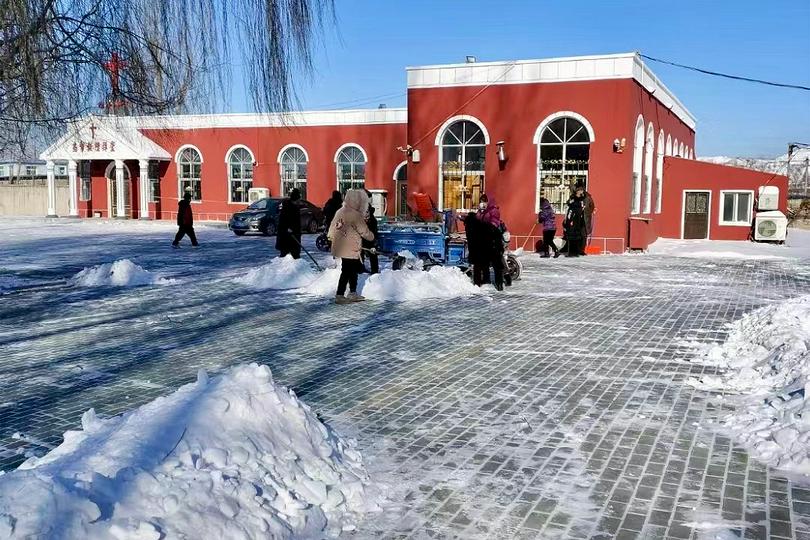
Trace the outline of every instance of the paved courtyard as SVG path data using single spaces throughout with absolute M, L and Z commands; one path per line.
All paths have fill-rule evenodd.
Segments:
M 507 292 L 483 298 L 411 303 L 369 302 L 348 307 L 289 293 L 250 291 L 231 280 L 274 256 L 273 241 L 263 237 L 237 238 L 220 229 L 200 229 L 201 249 L 170 250 L 170 228 L 163 224 L 113 225 L 5 222 L 0 243 L 0 280 L 14 274 L 22 287 L 0 296 L 0 470 L 8 470 L 60 443 L 63 431 L 79 427 L 81 414 L 92 406 L 102 416 L 122 413 L 193 380 L 201 367 L 213 372 L 238 362 L 268 363 L 278 381 L 287 385 L 342 433 L 356 438 L 374 477 L 383 484 L 384 512 L 370 516 L 353 538 L 771 538 L 810 539 L 810 483 L 789 479 L 752 460 L 742 448 L 706 424 L 725 412 L 712 395 L 684 383 L 715 368 L 689 362 L 697 345 L 724 340 L 725 324 L 764 304 L 810 292 L 810 273 L 803 264 L 781 260 L 696 260 L 647 255 L 612 256 L 549 260 L 525 256 L 525 277 Z M 147 269 L 178 280 L 173 286 L 117 289 L 70 287 L 64 281 L 85 267 L 127 257 Z

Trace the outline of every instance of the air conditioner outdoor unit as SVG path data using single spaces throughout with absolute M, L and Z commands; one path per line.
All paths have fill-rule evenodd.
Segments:
M 773 211 L 757 212 L 754 224 L 754 239 L 757 241 L 783 242 L 786 238 L 787 234 L 787 217 L 781 212 L 777 210 Z
M 771 211 L 778 210 L 779 206 L 779 188 L 776 186 L 760 186 L 758 192 L 758 200 L 757 209 L 760 211 Z
M 250 188 L 248 192 L 248 199 L 249 203 L 253 203 L 261 199 L 266 198 L 270 196 L 270 190 L 267 188 Z

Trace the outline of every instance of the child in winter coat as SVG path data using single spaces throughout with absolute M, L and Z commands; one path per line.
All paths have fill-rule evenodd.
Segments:
M 540 211 L 538 215 L 538 221 L 542 226 L 543 233 L 542 244 L 542 253 L 541 257 L 546 258 L 550 257 L 550 249 L 553 249 L 555 259 L 559 256 L 559 251 L 554 241 L 556 234 L 556 229 L 555 212 L 550 202 L 545 198 L 540 198 Z
M 366 300 L 356 292 L 358 279 L 358 275 L 362 269 L 362 264 L 360 260 L 362 240 L 374 241 L 374 234 L 367 228 L 365 214 L 369 204 L 369 199 L 364 190 L 354 189 L 346 191 L 343 207 L 338 210 L 333 219 L 328 232 L 328 238 L 332 241 L 331 251 L 334 256 L 341 259 L 341 271 L 335 300 L 335 304 L 345 304 Z M 347 284 L 350 292 L 348 296 L 345 295 Z

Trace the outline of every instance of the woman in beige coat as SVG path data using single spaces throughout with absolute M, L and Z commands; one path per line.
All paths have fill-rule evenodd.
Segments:
M 368 196 L 364 190 L 352 189 L 345 194 L 343 205 L 337 212 L 332 221 L 327 235 L 332 244 L 331 251 L 334 256 L 341 259 L 342 263 L 335 302 L 339 304 L 344 304 L 361 301 L 365 299 L 356 292 L 357 287 L 358 275 L 362 269 L 362 264 L 360 260 L 362 240 L 374 241 L 374 235 L 366 225 L 365 213 L 369 205 Z M 345 295 L 347 284 L 350 292 L 348 296 Z

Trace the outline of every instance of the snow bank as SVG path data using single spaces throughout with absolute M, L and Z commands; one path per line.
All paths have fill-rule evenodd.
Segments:
M 731 325 L 731 332 L 724 344 L 710 348 L 703 361 L 720 367 L 725 371 L 719 376 L 705 376 L 687 381 L 695 387 L 731 395 L 722 398 L 734 406 L 734 412 L 721 418 L 720 424 L 750 450 L 754 456 L 774 467 L 810 474 L 810 364 L 810 295 L 786 301 L 754 311 Z
M 369 479 L 357 450 L 322 423 L 292 392 L 274 383 L 269 368 L 253 364 L 234 367 L 210 381 L 202 370 L 197 381 L 120 417 L 99 420 L 92 409 L 82 415 L 82 431 L 65 433 L 64 443 L 42 458 L 31 458 L 18 469 L 0 477 L 0 537 L 24 538 L 58 535 L 62 538 L 101 539 L 217 538 L 240 539 L 267 538 L 320 538 L 353 529 L 362 513 L 379 509 L 368 495 Z
M 648 252 L 651 254 L 690 258 L 719 259 L 745 259 L 758 260 L 800 258 L 810 258 L 810 231 L 791 228 L 788 233 L 788 237 L 784 245 L 743 241 L 697 240 L 681 240 L 660 238 L 649 246 Z
M 361 294 L 370 300 L 413 301 L 429 299 L 441 299 L 462 297 L 483 294 L 482 289 L 474 285 L 467 276 L 458 269 L 453 267 L 434 266 L 429 271 L 413 270 L 385 270 L 368 278 L 363 286 Z
M 249 271 L 245 276 L 237 278 L 233 281 L 258 289 L 295 289 L 308 286 L 320 276 L 313 270 L 308 262 L 302 259 L 295 259 L 290 255 L 283 257 L 274 258 L 270 263 Z
M 427 271 L 421 271 L 422 261 L 407 252 L 403 252 L 399 254 L 413 261 L 415 267 L 396 271 L 387 269 L 376 275 L 360 274 L 358 282 L 358 292 L 369 299 L 406 302 L 430 299 L 442 299 L 462 297 L 483 294 L 482 289 L 473 285 L 469 278 L 457 268 L 436 266 Z M 335 267 L 316 272 L 305 260 L 295 260 L 289 257 L 277 258 L 268 264 L 250 271 L 247 275 L 237 278 L 236 282 L 260 289 L 292 289 L 292 292 L 330 298 L 335 295 L 340 274 L 340 268 Z
M 171 284 L 173 280 L 163 278 L 138 266 L 128 259 L 122 259 L 114 262 L 86 268 L 76 274 L 70 281 L 75 285 L 85 287 L 113 286 L 120 287 L 131 287 L 145 285 L 160 285 Z

